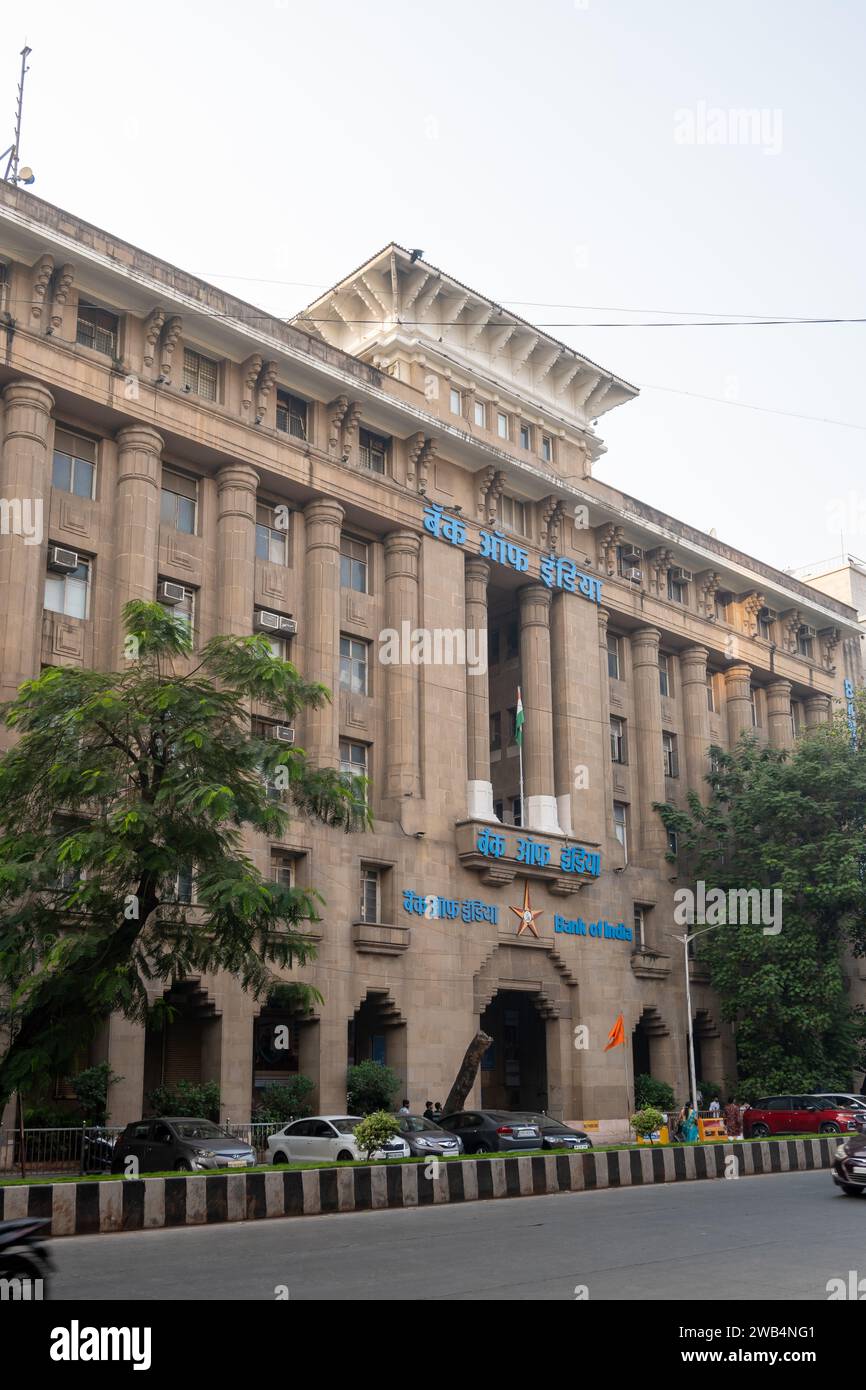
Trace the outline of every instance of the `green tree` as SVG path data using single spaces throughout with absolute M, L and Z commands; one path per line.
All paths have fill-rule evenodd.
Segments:
M 315 1088 L 312 1078 L 299 1074 L 286 1081 L 278 1083 L 269 1083 L 263 1090 L 256 1104 L 253 1119 L 258 1122 L 282 1124 L 312 1114 L 309 1098 Z
M 146 1099 L 151 1111 L 156 1115 L 207 1119 L 218 1123 L 220 1110 L 220 1084 L 213 1080 L 201 1083 L 181 1080 L 170 1086 L 159 1086 L 147 1094 Z
M 113 1073 L 108 1062 L 102 1062 L 82 1071 L 72 1079 L 72 1088 L 75 1093 L 84 1121 L 91 1125 L 101 1126 L 106 1123 L 108 1104 L 108 1092 L 111 1085 L 123 1078 Z
M 349 1068 L 347 1076 L 347 1105 L 350 1113 L 365 1115 L 381 1110 L 387 1110 L 392 1104 L 400 1084 L 399 1077 L 391 1068 L 372 1060 L 366 1060 Z
M 393 1114 L 382 1109 L 368 1114 L 355 1128 L 354 1136 L 359 1147 L 365 1154 L 368 1161 L 375 1151 L 382 1148 L 385 1143 L 395 1135 L 399 1134 L 399 1126 Z
M 737 1096 L 748 1100 L 770 1092 L 849 1089 L 864 1029 L 862 1013 L 848 1003 L 841 956 L 847 946 L 857 955 L 866 955 L 866 749 L 853 746 L 848 726 L 841 720 L 802 737 L 790 753 L 759 746 L 754 737 L 743 737 L 733 752 L 711 749 L 710 797 L 705 805 L 691 792 L 686 809 L 657 805 L 666 827 L 677 832 L 679 853 L 668 857 L 677 864 L 681 884 L 693 889 L 702 879 L 707 889 L 781 891 L 781 930 L 762 924 L 728 923 L 725 908 L 718 913 L 722 925 L 698 938 L 698 953 L 707 966 L 725 1018 L 735 1026 L 738 1061 Z M 858 728 L 865 729 L 862 706 L 858 713 Z
M 665 1114 L 653 1107 L 643 1107 L 630 1117 L 630 1124 L 632 1128 L 639 1137 L 650 1139 L 650 1144 L 654 1142 L 652 1136 L 660 1130 L 665 1124 Z
M 309 765 L 303 750 L 251 734 L 250 704 L 285 724 L 331 697 L 323 685 L 304 683 L 293 665 L 274 658 L 265 637 L 219 636 L 194 658 L 186 625 L 152 602 L 126 604 L 128 666 L 120 673 L 52 667 L 24 685 L 2 714 L 19 741 L 0 761 L 0 997 L 11 1042 L 0 1059 L 0 1103 L 15 1089 L 27 1090 L 38 1078 L 68 1072 L 72 1057 L 114 1010 L 141 1021 L 147 1016 L 146 983 L 225 969 L 260 998 L 275 987 L 275 968 L 305 963 L 315 954 L 302 925 L 318 919 L 319 894 L 264 880 L 243 849 L 245 831 L 280 839 L 292 813 L 352 831 L 370 823 L 361 783 Z M 195 905 L 185 905 L 175 885 L 195 868 Z
M 675 1106 L 675 1098 L 673 1090 L 667 1083 L 655 1079 L 649 1074 L 639 1074 L 634 1080 L 635 1096 L 635 1105 L 639 1111 L 647 1107 L 652 1107 L 666 1111 L 672 1110 Z

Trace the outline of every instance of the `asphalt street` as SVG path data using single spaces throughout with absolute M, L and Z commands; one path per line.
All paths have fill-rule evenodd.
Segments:
M 826 1300 L 828 1279 L 866 1274 L 866 1200 L 842 1197 L 823 1171 L 482 1202 L 466 1205 L 239 1223 L 230 1225 L 60 1239 L 52 1243 L 58 1270 L 51 1297 L 72 1300 L 272 1300 L 279 1296 L 293 1300 L 572 1300 L 579 1295 L 594 1300 Z

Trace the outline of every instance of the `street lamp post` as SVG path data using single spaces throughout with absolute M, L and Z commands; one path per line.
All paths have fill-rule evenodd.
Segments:
M 724 923 L 716 923 L 699 931 L 681 934 L 673 933 L 667 933 L 675 939 L 683 942 L 684 950 L 684 962 L 687 1017 L 687 1030 L 689 1073 L 691 1092 L 691 1103 L 696 1115 L 698 1114 L 693 1030 L 688 949 L 691 942 L 699 936 Z

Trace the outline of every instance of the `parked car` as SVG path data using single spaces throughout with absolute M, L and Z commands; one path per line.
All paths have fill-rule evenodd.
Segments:
M 399 1114 L 395 1116 L 400 1129 L 401 1136 L 407 1144 L 412 1155 L 420 1157 L 431 1156 L 454 1156 L 463 1152 L 463 1145 L 460 1138 L 422 1116 Z
M 274 1163 L 328 1161 L 351 1161 L 367 1157 L 359 1146 L 353 1132 L 363 1117 L 357 1116 L 317 1116 L 291 1122 L 267 1139 L 270 1160 Z M 410 1157 L 410 1148 L 403 1137 L 395 1137 L 371 1155 L 374 1160 Z
M 182 1171 L 246 1168 L 256 1163 L 255 1150 L 247 1143 L 234 1137 L 209 1120 L 192 1117 L 155 1117 L 128 1124 L 114 1147 L 111 1165 L 112 1173 L 128 1172 L 126 1160 L 134 1156 L 139 1172 Z
M 828 1101 L 840 1108 L 849 1108 L 856 1112 L 866 1112 L 866 1096 L 851 1093 L 813 1093 L 815 1099 Z
M 521 1120 L 538 1125 L 541 1132 L 544 1148 L 557 1149 L 587 1150 L 593 1147 L 589 1136 L 584 1132 L 573 1128 L 544 1114 L 528 1112 L 512 1115 L 513 1120 Z
M 36 1300 L 48 1299 L 48 1280 L 54 1269 L 53 1262 L 44 1241 L 52 1222 L 47 1218 L 36 1218 L 26 1217 L 0 1222 L 0 1277 L 3 1281 L 20 1280 L 22 1285 L 17 1289 L 13 1286 L 12 1298 Z
M 854 1109 L 836 1106 L 830 1097 L 823 1098 L 812 1095 L 786 1095 L 761 1099 L 745 1110 L 743 1118 L 744 1134 L 745 1138 L 759 1138 L 771 1135 L 817 1132 L 825 1134 L 855 1131 L 859 1128 Z
M 543 1143 L 541 1131 L 537 1123 L 524 1115 L 495 1110 L 465 1110 L 452 1113 L 443 1117 L 441 1123 L 443 1128 L 460 1138 L 466 1153 L 502 1152 L 540 1149 Z
M 859 1196 L 866 1190 L 866 1134 L 861 1132 L 847 1138 L 836 1148 L 831 1173 L 833 1180 L 846 1195 Z

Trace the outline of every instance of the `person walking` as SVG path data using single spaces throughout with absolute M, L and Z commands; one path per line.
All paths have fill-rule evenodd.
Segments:
M 425 1108 L 423 1112 L 423 1117 L 429 1121 L 433 1122 L 435 1119 L 435 1115 L 432 1100 L 428 1099 L 425 1104 Z
M 689 1102 L 685 1108 L 685 1117 L 683 1125 L 683 1141 L 687 1143 L 696 1142 L 699 1137 L 699 1132 L 697 1116 L 696 1112 Z
M 741 1111 L 736 1099 L 732 1096 L 724 1107 L 723 1118 L 726 1132 L 728 1136 L 737 1138 L 741 1136 L 742 1124 Z

